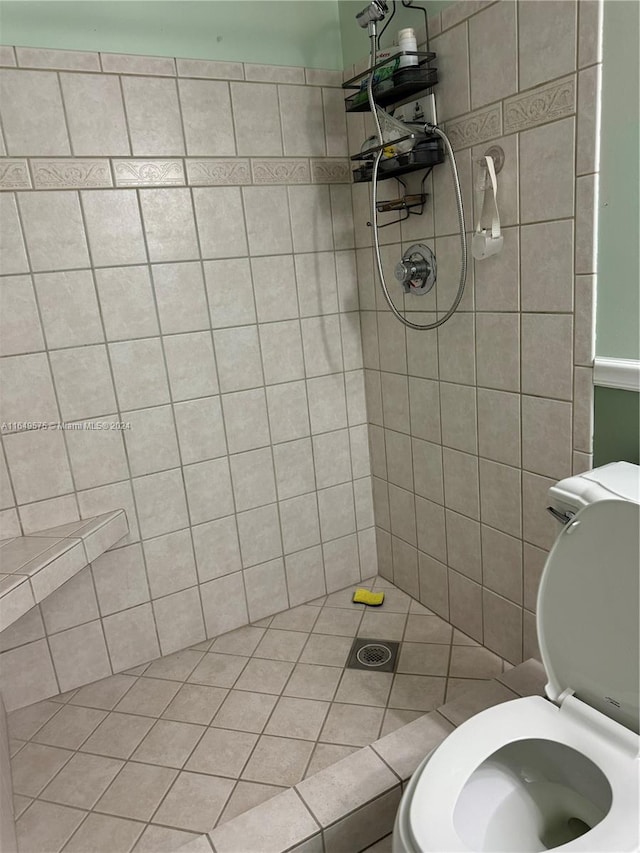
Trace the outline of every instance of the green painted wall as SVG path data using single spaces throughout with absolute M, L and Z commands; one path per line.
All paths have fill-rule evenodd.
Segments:
M 367 31 L 359 26 L 355 20 L 356 14 L 367 5 L 368 0 L 338 0 L 338 4 L 344 66 L 356 63 L 368 53 L 369 47 Z M 424 17 L 422 13 L 402 6 L 400 0 L 397 0 L 396 13 L 381 40 L 381 46 L 386 47 L 392 43 L 398 30 L 405 27 L 423 28 L 424 22 Z M 446 6 L 451 4 L 455 0 L 426 0 L 419 5 L 426 7 L 428 14 L 434 14 Z M 390 7 L 392 0 L 387 0 Z
M 604 4 L 604 22 L 601 163 L 598 244 L 598 295 L 596 352 L 599 356 L 640 359 L 640 270 L 638 244 L 640 221 L 638 187 L 640 183 L 639 146 L 640 4 L 623 0 L 607 0 Z
M 624 460 L 640 464 L 640 395 L 630 391 L 608 388 L 595 388 L 595 415 L 597 426 L 594 438 L 594 464 L 598 466 L 613 461 Z
M 5 44 L 83 50 L 88 50 L 207 59 L 232 60 L 271 64 L 339 69 L 343 68 L 337 0 L 3 0 L 0 6 L 0 41 Z
M 598 244 L 598 290 L 596 336 L 596 351 L 599 356 L 640 359 L 640 270 L 638 244 L 640 225 L 638 187 L 640 183 L 639 164 L 639 56 L 640 4 L 625 0 L 604 0 L 604 21 L 601 157 Z M 640 440 L 640 396 L 634 392 L 608 388 L 595 388 L 594 464 L 598 465 L 621 459 L 638 463 Z

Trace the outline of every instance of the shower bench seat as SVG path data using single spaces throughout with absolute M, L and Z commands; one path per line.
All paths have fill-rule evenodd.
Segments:
M 130 531 L 124 510 L 120 509 L 97 516 L 72 522 L 24 536 L 11 538 L 0 542 L 0 632 L 6 628 L 61 586 L 123 537 Z

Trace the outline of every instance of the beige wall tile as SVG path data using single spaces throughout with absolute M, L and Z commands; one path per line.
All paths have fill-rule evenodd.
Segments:
M 73 192 L 56 191 L 44 193 L 19 193 L 18 197 L 31 264 L 33 271 L 77 268 L 90 266 L 87 246 L 77 193 Z
M 27 352 L 32 352 L 44 349 L 44 340 L 35 299 L 34 289 L 29 276 L 13 276 L 4 278 L 0 283 L 0 354 L 4 356 Z
M 480 459 L 480 493 L 481 515 L 482 521 L 500 530 L 515 536 L 521 536 L 521 473 L 519 469 L 486 460 Z
M 535 397 L 522 396 L 522 434 L 523 442 L 522 455 L 523 467 L 532 472 L 560 479 L 571 475 L 571 436 L 572 408 L 571 403 Z
M 2 380 L 3 391 L 0 403 L 0 414 L 3 422 L 34 422 L 51 420 L 55 421 L 58 415 L 58 407 L 56 402 L 50 366 L 44 353 L 4 358 L 0 364 L 0 376 Z M 8 430 L 15 431 L 18 427 L 9 426 Z
M 265 394 L 263 389 L 245 391 L 223 395 L 222 400 L 229 450 L 232 454 L 268 445 L 269 439 Z
M 218 385 L 211 333 L 198 333 L 164 336 L 163 341 L 171 394 L 174 400 L 186 400 L 216 394 L 218 390 Z M 192 364 L 200 364 L 200 370 L 194 372 Z
M 577 178 L 576 183 L 575 260 L 576 260 L 576 273 L 596 273 L 597 245 L 597 222 L 598 180 L 596 174 Z
M 2 72 L 2 107 L 1 112 L 9 155 L 65 156 L 71 153 L 64 117 L 62 102 L 57 74 L 49 71 L 36 71 L 11 70 Z
M 553 544 L 558 533 L 557 523 L 546 510 L 548 499 L 547 491 L 557 481 L 523 471 L 522 479 L 523 511 L 523 537 L 525 541 L 544 549 L 549 549 Z
M 116 191 L 99 191 L 83 192 L 82 199 L 88 234 L 94 264 L 98 266 L 145 263 L 147 259 L 144 244 L 139 208 L 135 190 L 120 190 Z
M 133 156 L 173 156 L 185 153 L 176 84 L 174 80 L 145 77 L 122 77 L 122 83 Z
M 242 256 L 247 255 L 247 242 L 239 187 L 202 187 L 192 190 L 202 257 L 207 259 Z
M 576 175 L 588 174 L 597 171 L 599 167 L 598 134 L 598 127 L 600 119 L 599 101 L 601 81 L 601 67 L 598 65 L 584 70 L 578 74 L 578 105 L 577 126 Z M 581 18 L 586 7 L 594 7 L 599 4 L 591 0 L 582 3 L 580 12 Z
M 249 617 L 252 622 L 286 609 L 289 606 L 285 580 L 284 563 L 281 557 L 269 562 L 254 566 L 243 571 Z
M 50 353 L 51 365 L 62 416 L 67 420 L 72 420 L 93 417 L 114 412 L 117 407 L 107 351 L 105 345 L 97 345 L 60 350 Z
M 290 85 L 279 85 L 278 90 L 284 152 L 285 156 L 324 156 L 326 152 L 322 91 L 315 87 L 305 87 Z
M 238 326 L 257 322 L 249 258 L 240 258 L 207 262 L 203 265 L 212 327 L 217 328 Z M 259 288 L 261 283 L 259 280 L 256 284 L 256 302 Z M 267 317 L 267 319 L 281 319 L 278 317 Z M 271 304 L 272 300 L 268 298 L 267 304 Z
M 38 48 L 22 47 L 17 47 L 16 51 L 19 67 L 95 71 L 100 71 L 99 54 L 92 52 L 71 51 L 63 50 L 50 50 Z
M 190 190 L 181 188 L 141 190 L 140 199 L 149 256 L 152 262 L 190 260 L 199 256 Z
M 92 572 L 101 612 L 105 616 L 145 602 L 150 599 L 141 546 L 137 544 L 104 553 L 92 563 Z
M 198 588 L 194 587 L 157 599 L 153 603 L 153 613 L 160 644 L 161 655 L 166 655 L 184 648 L 192 644 L 200 642 L 205 638 L 205 629 L 203 619 L 201 602 Z
M 478 385 L 508 391 L 518 391 L 520 387 L 520 318 L 518 314 L 506 313 L 502 314 L 477 314 L 476 319 L 476 342 L 478 369 L 477 374 Z
M 293 246 L 289 228 L 289 211 L 286 188 L 282 187 L 250 187 L 243 190 L 249 247 L 252 255 L 269 255 L 274 253 L 287 254 L 291 253 Z M 315 248 L 302 243 L 298 250 L 303 251 Z
M 522 311 L 569 312 L 573 310 L 573 224 L 570 219 L 557 222 L 547 222 L 521 227 L 521 287 Z
M 448 620 L 450 615 L 449 602 L 448 571 L 446 565 L 419 552 L 419 584 L 420 592 L 419 599 L 422 604 L 443 618 Z
M 219 397 L 206 397 L 198 400 L 187 401 L 174 405 L 174 411 L 182 461 L 187 464 L 221 456 L 226 453 L 226 445 L 221 406 Z
M 202 605 L 204 614 L 207 636 L 215 636 L 246 624 L 249 620 L 241 571 L 204 583 L 201 587 Z
M 2 673 L 2 685 L 3 701 L 8 711 L 26 706 L 59 692 L 50 651 L 46 640 L 42 639 L 3 653 L 0 658 Z M 14 782 L 15 790 L 19 790 L 16 778 L 17 771 L 14 771 Z
M 159 330 L 155 309 L 149 272 L 147 267 L 128 266 L 95 270 L 95 276 L 106 335 L 108 341 L 157 335 Z
M 104 618 L 103 623 L 111 659 L 115 671 L 121 671 L 125 669 L 158 657 L 160 653 L 151 605 L 147 603 Z
M 463 114 L 470 110 L 470 97 L 468 43 L 467 24 L 463 23 L 434 38 L 429 47 L 438 54 L 439 85 L 443 113 L 439 119 L 444 119 Z
M 118 78 L 105 75 L 65 73 L 60 75 L 60 80 L 74 156 L 118 155 L 125 156 L 131 154 L 130 149 L 121 91 Z
M 470 578 L 478 582 L 482 582 L 483 564 L 480 541 L 480 523 L 457 513 L 446 510 L 446 525 L 447 559 L 448 565 Z
M 265 83 L 230 83 L 234 123 L 236 130 L 238 155 L 281 156 L 283 152 L 277 93 L 277 86 Z
M 73 490 L 70 473 L 61 432 L 33 431 L 4 436 L 4 445 L 18 503 L 26 503 L 68 493 Z
M 44 330 L 49 348 L 97 343 L 104 339 L 94 284 L 90 270 L 51 274 L 41 274 L 34 277 L 37 295 L 42 314 Z
M 523 570 L 522 544 L 520 540 L 500 532 L 486 525 L 482 525 L 482 543 L 483 581 L 484 585 L 514 602 L 522 604 Z
M 549 5 L 542 7 L 535 3 L 524 3 L 519 6 L 519 55 L 520 89 L 525 89 L 547 80 L 559 77 L 575 69 L 576 61 L 576 51 L 577 1 L 561 2 L 552 0 Z
M 49 645 L 60 689 L 63 692 L 110 675 L 112 671 L 102 626 L 99 619 L 70 629 L 49 637 Z
M 151 597 L 153 599 L 194 586 L 197 582 L 197 578 L 190 531 L 186 529 L 157 537 L 144 542 L 144 553 Z M 135 556 L 136 566 L 142 566 L 141 559 L 141 552 L 137 552 Z
M 91 570 L 87 567 L 44 599 L 41 604 L 41 610 L 44 623 L 48 633 L 53 633 L 99 618 L 98 605 L 94 589 Z
M 258 320 L 262 322 L 290 319 L 297 317 L 298 313 L 295 276 L 292 256 L 266 256 L 251 259 L 251 267 L 253 279 Z
M 205 80 L 182 79 L 178 81 L 179 94 L 186 141 L 187 154 L 193 156 L 234 156 L 236 152 L 229 89 L 227 82 L 216 82 Z
M 522 319 L 522 389 L 523 393 L 570 400 L 572 396 L 573 323 L 571 315 L 564 314 L 523 314 Z
M 480 456 L 515 466 L 519 466 L 521 457 L 520 440 L 520 396 L 514 394 L 486 389 L 477 389 L 478 417 L 478 439 Z
M 485 645 L 510 662 L 516 664 L 522 661 L 522 609 L 518 606 L 497 595 L 486 588 L 483 592 L 483 606 L 484 640 Z
M 471 105 L 473 109 L 508 96 L 517 90 L 516 15 L 516 2 L 504 2 L 491 7 L 470 19 L 469 26 Z M 494 45 L 494 51 L 488 52 L 486 47 L 489 42 Z
M 164 472 L 140 477 L 133 480 L 133 486 L 142 534 L 143 538 L 148 538 L 187 526 L 187 508 L 185 498 L 185 492 L 179 468 Z M 189 484 L 187 480 L 187 491 L 189 491 Z
M 448 573 L 449 597 L 449 616 L 451 623 L 468 635 L 482 643 L 482 587 L 476 583 L 449 568 Z
M 573 117 L 523 132 L 520 136 L 520 182 L 522 223 L 573 216 L 574 210 L 574 139 L 575 121 Z M 572 4 L 571 0 L 562 6 L 569 8 Z
M 30 269 L 26 255 L 25 246 L 19 221 L 15 194 L 3 193 L 0 197 L 0 247 L 2 251 L 1 271 L 4 275 L 26 272 Z
M 169 402 L 169 391 L 160 338 L 149 338 L 147 339 L 109 344 L 109 355 L 114 377 L 119 402 L 121 409 L 132 409 L 137 406 L 150 406 Z

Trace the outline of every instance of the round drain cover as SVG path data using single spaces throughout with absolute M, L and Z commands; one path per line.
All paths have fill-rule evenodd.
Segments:
M 391 649 L 385 645 L 379 644 L 368 644 L 361 647 L 356 654 L 357 659 L 363 666 L 374 667 L 381 666 L 389 662 L 392 656 Z

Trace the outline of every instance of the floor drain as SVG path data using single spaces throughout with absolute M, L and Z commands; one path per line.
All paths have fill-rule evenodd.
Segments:
M 352 645 L 347 663 L 347 668 L 388 672 L 394 672 L 396 664 L 399 642 L 364 638 L 356 638 Z
M 363 665 L 371 667 L 377 667 L 382 666 L 388 662 L 392 656 L 391 649 L 387 646 L 380 644 L 367 644 L 359 649 L 357 653 L 357 660 Z

